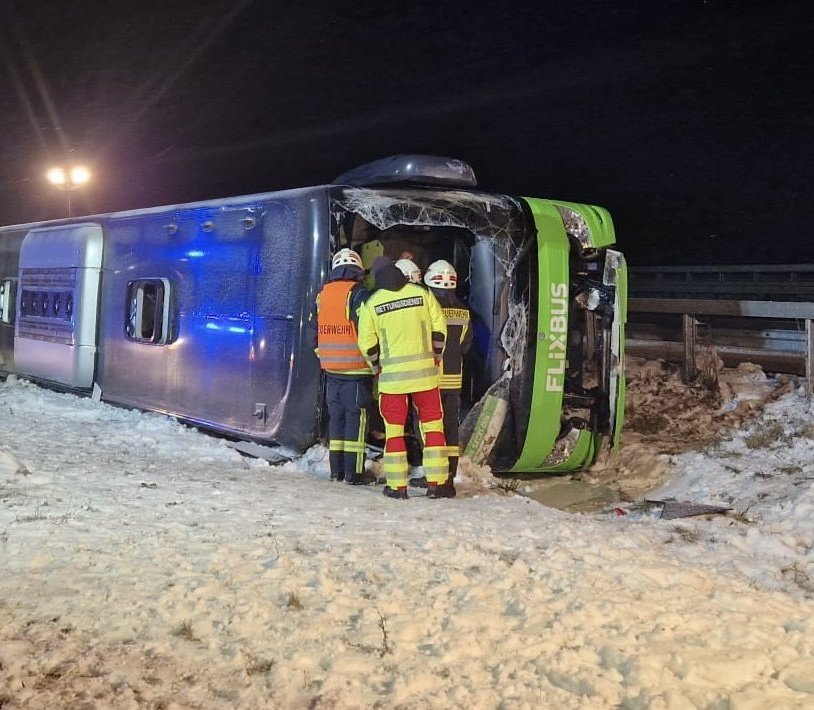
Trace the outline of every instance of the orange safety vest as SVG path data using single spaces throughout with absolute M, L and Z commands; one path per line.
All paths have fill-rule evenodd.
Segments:
M 354 281 L 340 280 L 327 283 L 320 293 L 317 300 L 318 354 L 322 369 L 335 372 L 350 373 L 361 371 L 369 371 L 368 365 L 362 356 L 358 346 L 356 328 L 350 317 L 350 299 L 352 290 L 358 283 Z

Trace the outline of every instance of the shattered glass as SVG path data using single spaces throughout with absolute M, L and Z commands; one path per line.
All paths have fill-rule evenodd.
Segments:
M 509 315 L 501 334 L 501 343 L 504 350 L 508 355 L 506 366 L 507 373 L 522 374 L 526 352 L 524 344 L 526 340 L 528 327 L 528 310 L 525 303 L 509 303 Z
M 581 429 L 572 428 L 567 431 L 565 435 L 560 437 L 555 441 L 554 446 L 551 452 L 544 461 L 543 465 L 552 467 L 564 463 L 571 455 L 578 441 Z
M 510 196 L 448 190 L 375 190 L 360 188 L 343 189 L 333 204 L 334 222 L 339 224 L 344 213 L 350 212 L 360 216 L 381 231 L 400 225 L 456 228 L 470 231 L 475 237 L 474 250 L 486 248 L 496 264 L 500 265 L 502 274 L 501 283 L 509 284 L 517 266 L 525 255 L 533 240 L 528 237 L 520 202 Z M 506 354 L 504 372 L 521 372 L 525 348 L 517 346 L 525 340 L 528 320 L 528 304 L 518 301 L 508 303 L 509 312 L 499 340 Z M 472 281 L 473 258 L 467 280 Z
M 567 234 L 578 242 L 583 249 L 590 249 L 592 245 L 590 231 L 586 222 L 582 215 L 567 207 L 557 204 L 556 208 L 562 219 Z
M 467 230 L 475 236 L 476 244 L 486 244 L 507 278 L 511 275 L 530 244 L 531 240 L 522 241 L 525 234 L 524 219 L 519 201 L 509 196 L 456 191 L 373 190 L 359 189 L 344 189 L 333 205 L 334 219 L 338 224 L 343 213 L 350 212 L 358 215 L 381 231 L 400 225 L 436 227 L 449 227 Z
M 456 191 L 384 190 L 359 189 L 344 189 L 333 206 L 341 211 L 355 213 L 382 231 L 397 225 L 444 227 L 454 227 L 469 230 L 478 238 L 487 239 L 513 240 L 523 233 L 522 213 L 520 205 L 516 199 L 506 196 Z
M 503 372 L 484 394 L 469 410 L 460 425 L 459 433 L 462 449 L 475 465 L 489 461 L 491 452 L 502 442 L 506 440 L 516 426 L 510 405 L 512 401 L 512 382 L 522 374 L 527 350 L 525 343 L 527 335 L 529 317 L 527 304 L 521 302 L 509 303 L 509 313 L 500 335 L 500 342 L 506 357 L 503 366 Z M 506 412 L 505 419 L 491 441 L 481 442 L 472 440 L 481 424 L 484 411 Z M 499 402 L 506 403 L 505 407 L 493 407 Z M 471 440 L 473 445 L 468 446 Z

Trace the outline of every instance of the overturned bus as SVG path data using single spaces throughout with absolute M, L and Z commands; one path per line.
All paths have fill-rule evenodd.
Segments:
M 316 296 L 327 275 L 332 252 L 347 246 L 359 251 L 367 267 L 380 254 L 395 259 L 408 250 L 422 269 L 438 258 L 451 262 L 459 272 L 458 295 L 471 309 L 475 341 L 464 363 L 462 442 L 466 453 L 499 471 L 538 472 L 572 470 L 592 464 L 604 441 L 612 445 L 619 439 L 624 401 L 623 344 L 626 310 L 626 266 L 621 254 L 610 248 L 616 240 L 610 214 L 597 206 L 478 192 L 473 170 L 461 160 L 428 156 L 395 156 L 348 171 L 329 185 L 0 228 L 0 374 L 15 373 L 47 385 L 95 395 L 107 402 L 161 412 L 230 437 L 301 453 L 321 436 L 322 385 L 318 360 L 308 345 L 306 332 Z

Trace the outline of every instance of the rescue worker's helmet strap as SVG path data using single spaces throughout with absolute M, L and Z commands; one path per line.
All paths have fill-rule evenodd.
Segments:
M 433 288 L 448 289 L 455 289 L 457 285 L 457 273 L 454 267 L 448 262 L 444 260 L 439 260 L 432 263 L 428 268 L 424 277 L 425 284 Z
M 334 269 L 341 266 L 354 266 L 360 269 L 365 270 L 360 255 L 356 252 L 348 248 L 343 248 L 334 254 L 332 261 L 331 268 Z

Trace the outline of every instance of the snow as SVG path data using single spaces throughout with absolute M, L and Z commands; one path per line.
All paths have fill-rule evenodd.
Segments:
M 43 389 L 11 376 L 0 387 L 0 707 L 8 708 L 391 708 L 814 708 L 814 409 L 798 389 L 780 397 L 746 427 L 703 449 L 659 458 L 667 474 L 661 487 L 647 492 L 646 500 L 676 499 L 732 507 L 733 513 L 668 521 L 658 518 L 658 509 L 636 500 L 593 513 L 569 514 L 516 495 L 501 495 L 487 471 L 470 469 L 455 500 L 386 500 L 375 486 L 358 488 L 328 481 L 325 448 L 315 447 L 300 460 L 276 467 L 242 456 L 224 443 L 159 415 L 141 413 Z

